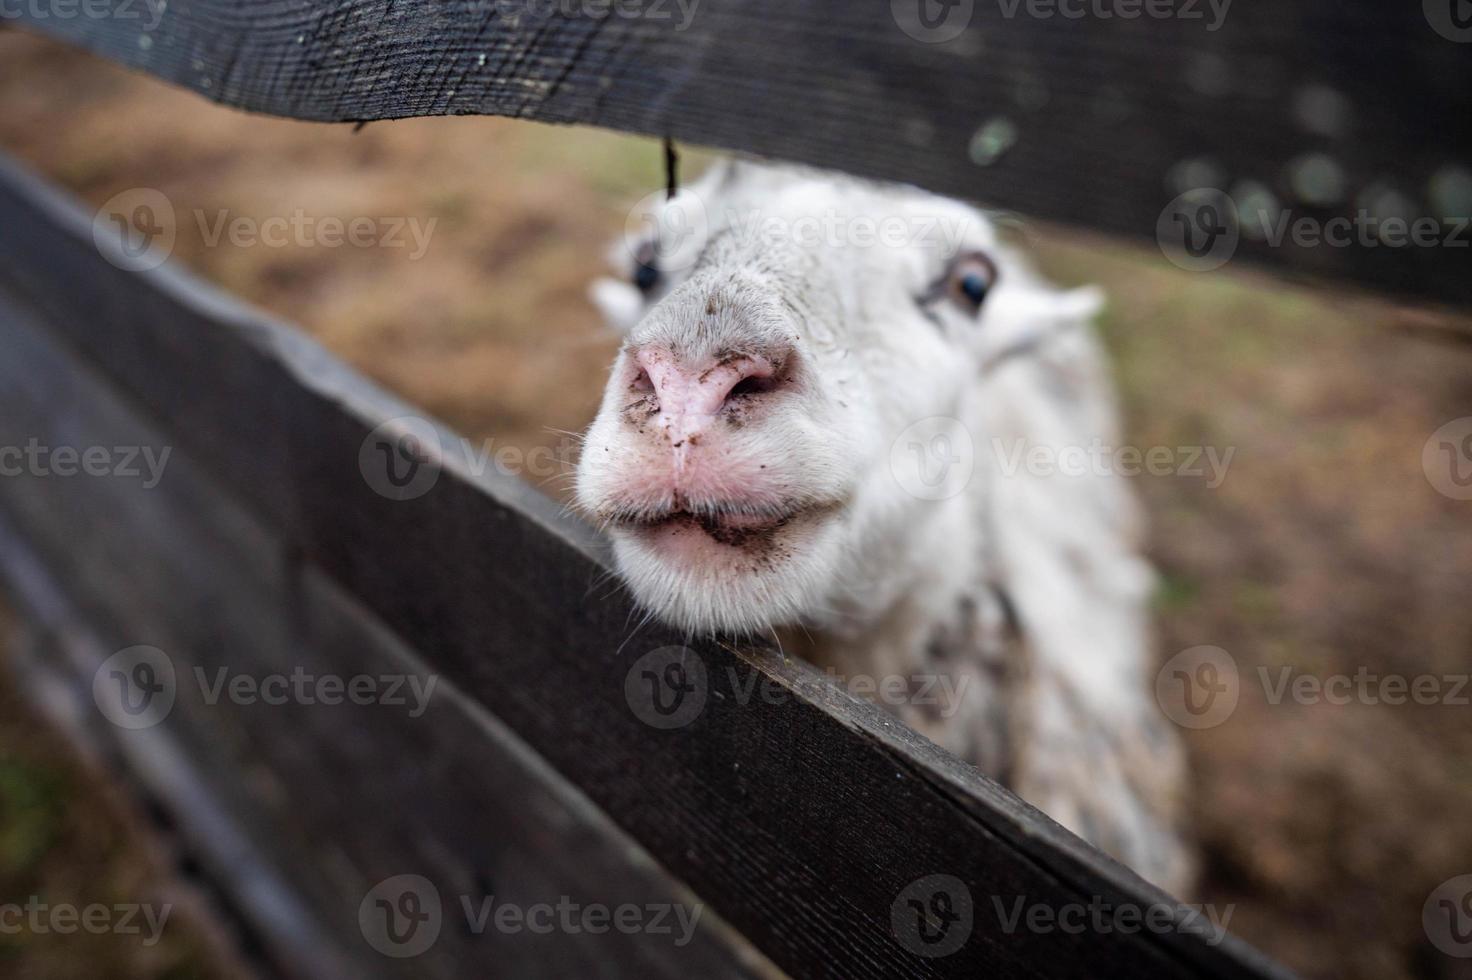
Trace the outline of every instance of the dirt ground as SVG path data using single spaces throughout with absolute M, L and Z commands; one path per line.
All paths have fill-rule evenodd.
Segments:
M 1043 267 L 1061 283 L 1100 282 L 1112 298 L 1102 329 L 1117 362 L 1132 446 L 1207 446 L 1236 451 L 1221 486 L 1188 475 L 1139 478 L 1152 523 L 1152 555 L 1160 570 L 1160 659 L 1201 644 L 1229 650 L 1242 672 L 1241 703 L 1226 724 L 1188 734 L 1195 772 L 1195 817 L 1207 862 L 1198 900 L 1235 905 L 1230 928 L 1310 977 L 1380 979 L 1472 975 L 1426 942 L 1421 907 L 1435 886 L 1472 868 L 1472 706 L 1272 703 L 1257 671 L 1290 668 L 1313 675 L 1465 675 L 1472 663 L 1472 505 L 1436 494 L 1421 468 L 1422 447 L 1441 424 L 1472 413 L 1472 326 L 1324 291 L 1293 289 L 1257 273 L 1191 275 L 1170 267 L 1157 252 L 1041 227 L 1028 233 Z M 210 280 L 306 328 L 349 362 L 475 437 L 525 449 L 547 445 L 566 455 L 565 436 L 591 420 L 614 345 L 584 295 L 631 203 L 663 180 L 657 146 L 608 134 L 470 117 L 369 125 L 363 132 L 237 114 L 30 37 L 0 30 L 0 145 L 95 206 L 130 187 L 161 189 L 180 212 L 177 257 Z M 268 218 L 302 209 L 310 215 L 436 218 L 430 248 L 416 261 L 402 249 L 209 245 L 190 211 Z
M 14 622 L 0 607 L 0 903 L 16 905 L 48 926 L 0 933 L 0 975 L 12 980 L 247 980 L 246 968 L 236 959 L 231 938 L 218 932 L 203 895 L 180 881 L 177 858 L 164 839 L 153 833 L 129 799 L 79 761 L 72 747 L 51 731 L 20 697 L 8 673 Z M 64 919 L 51 920 L 53 910 L 105 906 L 113 911 L 119 932 L 59 931 L 69 927 Z M 134 904 L 151 908 L 156 931 L 145 912 L 115 911 Z

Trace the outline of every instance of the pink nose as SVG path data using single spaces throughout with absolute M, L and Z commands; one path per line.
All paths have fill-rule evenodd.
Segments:
M 734 399 L 764 394 L 775 387 L 775 368 L 767 358 L 759 355 L 732 355 L 719 360 L 696 365 L 686 364 L 667 348 L 648 347 L 638 350 L 635 360 L 658 399 L 660 416 L 667 428 L 685 434 L 697 431 Z

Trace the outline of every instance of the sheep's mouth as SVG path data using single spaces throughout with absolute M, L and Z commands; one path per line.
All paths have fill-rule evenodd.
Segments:
M 779 514 L 721 509 L 695 510 L 676 509 L 657 516 L 631 521 L 627 526 L 650 532 L 666 530 L 697 529 L 717 542 L 732 547 L 745 547 L 757 539 L 772 535 L 788 524 L 800 511 Z
M 831 505 L 812 505 L 780 511 L 715 507 L 696 509 L 675 508 L 655 514 L 623 515 L 611 522 L 611 526 L 636 532 L 647 538 L 692 531 L 700 533 L 719 544 L 734 548 L 745 549 L 770 540 L 786 528 L 821 513 L 836 509 Z

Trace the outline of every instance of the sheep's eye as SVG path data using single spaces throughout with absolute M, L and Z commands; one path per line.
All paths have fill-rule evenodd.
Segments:
M 978 253 L 971 253 L 957 259 L 948 277 L 950 293 L 953 299 L 970 312 L 975 313 L 979 311 L 997 280 L 997 269 L 988 257 Z
M 990 284 L 981 274 L 973 272 L 967 275 L 960 283 L 960 287 L 965 296 L 975 304 L 980 305 L 985 299 Z
M 637 288 L 643 293 L 647 295 L 660 283 L 661 274 L 656 264 L 655 248 L 652 243 L 647 243 L 640 248 L 636 258 L 636 267 L 634 272 L 633 281 Z
M 635 272 L 634 283 L 643 293 L 648 293 L 658 284 L 660 275 L 658 269 L 651 265 L 641 263 Z

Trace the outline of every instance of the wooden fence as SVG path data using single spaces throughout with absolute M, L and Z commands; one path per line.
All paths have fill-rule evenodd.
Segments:
M 875 177 L 901 180 L 988 204 L 1150 241 L 1176 195 L 1210 186 L 1232 193 L 1246 211 L 1267 210 L 1270 228 L 1232 236 L 1235 255 L 1276 269 L 1463 305 L 1472 300 L 1466 179 L 1472 164 L 1472 26 L 1461 23 L 1461 0 L 1353 4 L 1337 0 L 553 0 L 170 0 L 88 0 L 130 15 L 35 19 L 32 26 L 235 107 L 314 121 L 356 121 L 438 114 L 492 114 L 607 127 L 796 160 Z M 1452 247 L 1390 246 L 1357 229 L 1341 247 L 1296 238 L 1281 222 L 1354 220 L 1361 214 L 1436 217 Z
M 648 657 L 680 640 L 653 628 L 629 645 L 629 599 L 603 585 L 604 543 L 521 482 L 466 466 L 450 433 L 365 381 L 302 336 L 165 267 L 136 273 L 78 207 L 9 163 L 0 165 L 0 446 L 110 447 L 169 462 L 162 480 L 0 478 L 0 570 L 29 622 L 25 667 L 39 698 L 170 821 L 267 973 L 297 977 L 413 976 L 1264 977 L 1283 973 L 1229 936 L 1218 943 L 1195 915 L 821 675 L 764 649 L 694 644 L 681 665 L 703 700 L 681 727 L 666 727 L 638 701 Z M 151 28 L 120 14 L 31 24 L 239 107 L 325 121 L 476 111 L 599 124 L 773 154 L 891 177 L 1117 232 L 1149 236 L 1173 191 L 1165 177 L 1184 160 L 1277 174 L 1320 141 L 1353 186 L 1390 175 L 1418 180 L 1469 148 L 1465 51 L 1406 13 L 1355 11 L 1309 0 L 1242 10 L 1216 33 L 1174 22 L 1053 25 L 969 3 L 972 26 L 940 44 L 895 4 L 707 0 L 687 24 L 470 2 L 172 0 Z M 1472 296 L 1442 251 L 1315 254 L 1247 250 L 1287 271 L 1329 272 L 1368 286 L 1457 301 Z M 230 674 L 408 678 L 405 692 L 438 685 L 424 708 L 210 698 L 213 680 Z M 690 930 L 476 930 L 487 897 L 508 905 L 665 909 L 666 926 L 699 913 Z M 1157 929 L 1036 928 L 1010 918 L 1023 907 L 1166 910 Z M 1307 138 L 1280 114 L 1295 86 L 1340 93 L 1354 113 L 1343 131 Z M 1387 81 L 1369 85 L 1353 41 L 1374 34 Z
M 141 459 L 169 457 L 164 479 L 68 479 L 36 474 L 0 480 L 0 566 L 34 625 L 33 668 L 51 702 L 170 813 L 274 970 L 296 977 L 394 975 L 400 964 L 369 947 L 359 925 L 360 904 L 379 882 L 409 873 L 426 878 L 443 901 L 445 925 L 433 947 L 404 962 L 403 976 L 729 975 L 900 976 L 1263 976 L 1273 971 L 1233 940 L 1213 946 L 1189 913 L 1174 913 L 1182 929 L 1142 935 L 1007 932 L 993 902 L 1146 908 L 1171 901 L 989 782 L 809 669 L 766 650 L 694 646 L 705 668 L 704 711 L 685 728 L 655 728 L 625 689 L 639 658 L 680 641 L 654 628 L 631 642 L 628 598 L 597 589 L 603 548 L 590 532 L 516 479 L 468 472 L 453 452 L 437 460 L 429 493 L 396 501 L 362 461 L 382 423 L 414 414 L 305 339 L 169 269 L 128 273 L 98 250 L 88 215 L 8 164 L 0 172 L 0 446 L 139 447 Z M 706 909 L 695 942 L 609 935 L 479 937 L 455 930 L 461 901 L 491 896 L 523 907 L 574 895 L 582 905 L 667 904 Z M 379 705 L 245 704 L 205 696 L 221 667 L 238 673 L 439 677 L 441 685 L 420 718 Z M 174 671 L 173 707 L 161 724 L 131 729 L 104 720 L 93 688 L 105 659 L 140 644 L 166 652 L 148 684 Z M 962 883 L 947 904 L 971 909 L 967 943 L 947 958 L 926 958 L 893 929 L 895 906 L 911 883 L 934 874 Z

